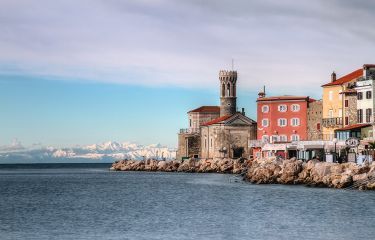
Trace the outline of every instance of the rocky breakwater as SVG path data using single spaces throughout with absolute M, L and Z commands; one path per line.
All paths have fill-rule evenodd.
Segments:
M 255 183 L 262 184 L 304 184 L 310 186 L 324 187 L 341 188 L 349 188 L 368 189 L 375 190 L 375 161 L 370 164 L 367 163 L 361 166 L 354 163 L 345 163 L 341 164 L 337 163 L 333 163 L 321 162 L 317 160 L 313 160 L 306 162 L 294 159 L 284 160 L 278 160 L 274 158 L 267 159 L 254 160 L 249 163 L 248 170 L 245 176 L 245 180 Z
M 171 161 L 147 160 L 123 160 L 116 162 L 112 164 L 111 170 L 118 171 L 151 171 L 174 172 L 185 172 L 208 173 L 225 173 L 238 174 L 242 173 L 246 170 L 248 165 L 250 164 L 250 160 L 233 159 L 229 159 L 226 158 L 222 159 L 202 159 L 198 160 L 192 159 L 187 159 L 183 161 L 179 161 L 175 160 Z

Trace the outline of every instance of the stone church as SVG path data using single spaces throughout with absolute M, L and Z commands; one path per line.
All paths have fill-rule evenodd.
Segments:
M 237 112 L 236 95 L 237 72 L 221 70 L 219 73 L 220 87 L 220 106 L 203 106 L 188 112 L 189 128 L 185 129 L 181 129 L 178 135 L 178 143 L 177 160 L 188 158 L 250 158 L 252 154 L 249 144 L 251 140 L 256 140 L 257 124 L 255 121 L 245 116 L 244 108 L 241 112 Z

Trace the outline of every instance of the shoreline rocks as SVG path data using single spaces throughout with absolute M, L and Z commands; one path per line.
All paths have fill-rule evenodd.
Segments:
M 313 160 L 306 162 L 294 159 L 281 160 L 274 158 L 250 160 L 244 159 L 225 159 L 202 159 L 198 160 L 192 159 L 187 159 L 183 161 L 179 161 L 175 160 L 171 161 L 161 161 L 152 159 L 139 161 L 135 160 L 122 160 L 112 164 L 111 170 L 118 171 L 149 171 L 172 172 L 207 173 L 217 173 L 242 174 L 245 181 L 258 184 L 289 184 L 287 185 L 299 184 L 316 187 L 343 188 L 367 190 L 375 190 L 375 162 L 358 165 L 354 163 L 330 163 Z

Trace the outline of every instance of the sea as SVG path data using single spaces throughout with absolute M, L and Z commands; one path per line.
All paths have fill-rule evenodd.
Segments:
M 110 164 L 58 164 L 8 165 L 0 165 L 0 240 L 29 239 L 43 240 L 48 239 L 146 239 L 263 239 L 267 240 L 292 239 L 330 239 L 375 239 L 375 191 L 345 190 L 278 185 L 257 185 L 243 182 L 239 176 L 226 174 L 165 173 L 159 172 L 117 172 L 109 171 Z

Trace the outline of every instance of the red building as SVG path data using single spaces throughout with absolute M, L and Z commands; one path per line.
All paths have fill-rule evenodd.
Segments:
M 264 93 L 260 93 L 257 102 L 257 122 L 258 120 L 257 136 L 258 140 L 263 140 L 261 141 L 270 143 L 285 142 L 290 142 L 294 141 L 307 140 L 308 136 L 307 131 L 307 114 L 309 101 L 314 101 L 307 96 L 284 96 L 266 97 Z

